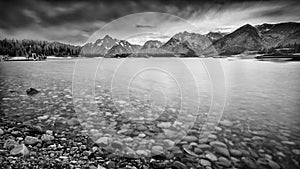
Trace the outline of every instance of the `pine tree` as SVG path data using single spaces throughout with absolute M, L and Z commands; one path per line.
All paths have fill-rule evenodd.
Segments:
M 2 39 L 4 40 L 0 40 L 0 55 L 19 56 L 24 56 L 32 54 L 30 53 L 35 53 L 38 55 L 43 55 L 50 56 L 48 55 L 63 56 L 67 56 L 69 55 L 76 56 L 80 53 L 81 47 L 82 46 L 76 46 L 55 42 L 40 41 L 30 40 L 14 40 Z

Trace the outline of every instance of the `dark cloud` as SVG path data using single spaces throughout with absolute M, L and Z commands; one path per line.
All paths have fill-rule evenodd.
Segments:
M 151 36 L 149 37 L 154 39 L 157 38 L 163 39 L 170 38 L 170 36 L 164 35 L 161 35 L 157 36 Z
M 0 29 L 1 33 L 12 36 L 16 35 L 16 31 L 20 35 L 23 30 L 35 29 L 37 36 L 43 37 L 45 39 L 58 40 L 63 39 L 72 43 L 81 41 L 82 43 L 84 41 L 85 37 L 91 34 L 99 28 L 98 22 L 104 24 L 123 16 L 139 12 L 162 12 L 176 15 L 185 19 L 192 17 L 197 17 L 210 11 L 213 9 L 217 11 L 227 10 L 225 9 L 233 4 L 256 3 L 258 0 L 172 0 L 153 0 L 149 1 L 143 0 L 90 0 L 85 1 L 75 0 L 5 0 L 0 2 Z M 277 15 L 280 16 L 287 14 L 292 15 L 292 11 L 288 11 L 289 6 L 285 9 L 271 10 L 256 15 L 268 17 Z M 62 32 L 59 34 L 55 32 L 56 27 L 62 31 L 69 30 L 74 32 Z M 142 24 L 136 27 L 150 28 L 150 25 L 142 25 Z M 49 32 L 44 35 L 49 29 Z M 284 3 L 288 1 L 281 1 Z M 77 39 L 76 37 L 81 37 Z
M 0 27 L 8 29 L 23 27 L 37 22 L 36 18 L 39 19 L 41 25 L 44 26 L 58 25 L 72 22 L 84 22 L 97 20 L 106 21 L 108 22 L 119 17 L 133 13 L 149 11 L 156 12 L 165 12 L 173 14 L 181 14 L 181 17 L 187 17 L 193 13 L 193 10 L 188 10 L 187 13 L 184 13 L 186 7 L 193 6 L 195 10 L 200 8 L 207 4 L 215 5 L 220 4 L 228 4 L 242 1 L 232 0 L 214 0 L 210 1 L 188 0 L 164 0 L 160 1 L 156 0 L 152 0 L 151 2 L 143 0 L 129 0 L 125 1 L 115 0 L 103 0 L 99 1 L 95 0 L 89 1 L 67 0 L 24 0 L 20 1 L 14 0 L 10 0 L 6 1 L 1 1 L 0 4 L 1 8 L 0 13 L 1 18 Z M 30 12 L 31 16 L 27 14 Z M 252 1 L 254 0 L 247 0 Z
M 150 25 L 146 25 L 136 24 L 136 27 L 139 28 L 153 28 L 155 26 Z
M 252 16 L 255 17 L 288 17 L 286 16 L 300 17 L 300 1 L 290 1 L 289 3 L 285 3 L 285 5 L 277 7 L 277 8 L 266 9 L 266 10 L 261 12 L 254 15 Z

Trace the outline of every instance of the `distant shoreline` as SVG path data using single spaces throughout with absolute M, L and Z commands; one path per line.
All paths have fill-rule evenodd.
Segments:
M 193 58 L 197 58 L 201 59 L 206 58 L 232 58 L 251 59 L 255 59 L 263 61 L 273 60 L 292 61 L 300 61 L 300 56 L 299 52 L 294 54 L 285 55 L 273 54 L 262 54 L 257 56 L 249 54 L 239 55 L 231 55 L 225 56 L 227 55 L 213 56 L 208 57 L 190 56 L 174 56 L 176 55 L 170 56 L 165 56 L 167 55 L 161 56 L 151 56 L 147 57 L 141 56 L 140 57 L 136 56 L 116 57 L 95 56 L 91 57 L 83 56 L 47 56 L 47 59 L 41 61 L 54 60 L 61 60 L 80 59 L 96 59 L 100 58 L 111 59 L 122 59 L 126 58 L 141 59 L 150 59 L 169 58 L 186 58 L 188 59 Z M 24 57 L 17 56 L 19 57 L 12 57 L 8 60 L 5 61 L 34 61 L 36 60 L 30 59 L 26 59 L 25 55 Z

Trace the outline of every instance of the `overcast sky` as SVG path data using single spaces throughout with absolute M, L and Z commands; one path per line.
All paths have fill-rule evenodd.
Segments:
M 265 23 L 272 23 L 292 21 L 298 22 L 300 17 L 300 1 L 290 1 L 286 0 L 278 1 L 262 1 L 246 0 L 242 1 L 232 0 L 209 0 L 205 1 L 197 0 L 136 0 L 89 0 L 85 1 L 73 0 L 6 0 L 0 2 L 0 38 L 31 39 L 35 39 L 53 41 L 58 41 L 72 44 L 81 45 L 89 41 L 93 41 L 98 38 L 107 34 L 119 39 L 124 38 L 131 42 L 140 44 L 149 39 L 166 40 L 176 33 L 186 30 L 204 34 L 210 31 L 218 31 L 229 32 L 247 23 L 254 25 Z M 149 12 L 160 12 L 165 14 L 149 13 Z M 148 12 L 142 15 L 141 12 Z

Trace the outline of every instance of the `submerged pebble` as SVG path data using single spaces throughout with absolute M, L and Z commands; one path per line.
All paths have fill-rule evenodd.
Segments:
M 21 145 L 18 145 L 13 149 L 10 151 L 10 154 L 13 155 L 20 155 L 18 154 L 24 155 L 24 156 L 29 154 L 29 150 L 28 149 L 24 144 L 19 144 Z

